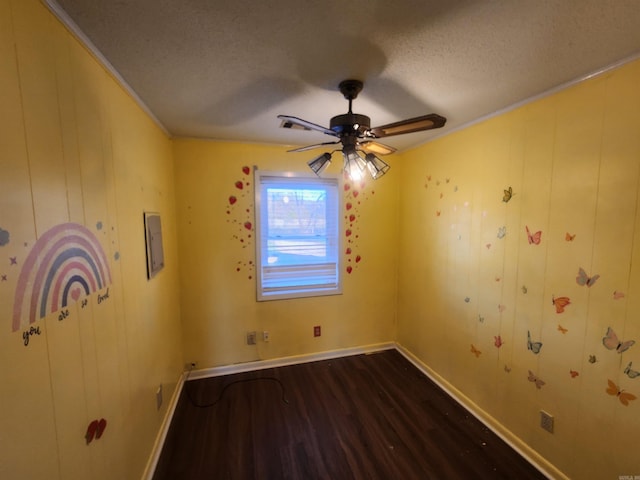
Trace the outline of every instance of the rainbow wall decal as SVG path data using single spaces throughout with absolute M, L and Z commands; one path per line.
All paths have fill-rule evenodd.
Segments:
M 15 296 L 11 330 L 16 331 L 29 325 L 51 313 L 65 307 L 72 301 L 76 301 L 82 296 L 86 296 L 111 284 L 111 274 L 105 253 L 96 237 L 84 226 L 74 223 L 65 223 L 51 229 L 38 239 L 24 263 L 18 281 Z

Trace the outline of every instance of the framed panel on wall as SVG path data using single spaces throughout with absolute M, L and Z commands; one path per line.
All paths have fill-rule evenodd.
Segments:
M 147 275 L 149 279 L 153 278 L 164 266 L 163 247 L 162 238 L 161 219 L 159 213 L 145 212 L 144 215 L 145 233 L 147 268 Z

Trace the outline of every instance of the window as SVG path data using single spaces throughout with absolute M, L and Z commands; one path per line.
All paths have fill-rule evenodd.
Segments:
M 267 172 L 256 170 L 255 187 L 256 199 L 257 299 L 264 300 L 338 294 L 342 293 L 340 274 L 340 226 L 339 217 L 341 197 L 339 177 L 313 177 L 300 174 Z

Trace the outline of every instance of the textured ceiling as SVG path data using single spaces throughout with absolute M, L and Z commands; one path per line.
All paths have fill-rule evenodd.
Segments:
M 364 90 L 354 102 L 354 112 L 370 116 L 372 127 L 433 112 L 449 118 L 444 130 L 415 133 L 385 139 L 385 143 L 403 150 L 554 88 L 640 54 L 640 2 L 636 0 L 396 0 L 324 0 L 57 0 L 45 0 L 54 10 L 66 12 L 172 135 L 250 142 L 303 145 L 333 140 L 321 133 L 281 129 L 277 114 L 292 115 L 327 127 L 332 116 L 347 112 L 348 104 L 336 87 L 346 77 L 364 80 Z

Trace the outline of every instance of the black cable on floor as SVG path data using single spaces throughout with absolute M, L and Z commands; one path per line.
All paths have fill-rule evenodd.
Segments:
M 238 380 L 226 384 L 222 389 L 217 399 L 211 403 L 203 404 L 199 404 L 194 400 L 188 387 L 188 382 L 190 374 L 193 368 L 192 365 L 188 372 L 187 377 L 185 380 L 184 389 L 189 400 L 192 405 L 198 408 L 209 408 L 218 404 L 222 399 L 225 393 L 228 388 L 237 384 L 258 381 L 263 381 L 263 380 L 276 382 L 280 386 L 283 404 L 289 404 L 285 394 L 285 388 L 282 382 L 278 379 L 274 377 L 262 377 Z

